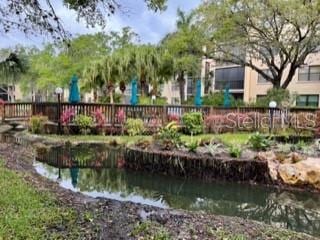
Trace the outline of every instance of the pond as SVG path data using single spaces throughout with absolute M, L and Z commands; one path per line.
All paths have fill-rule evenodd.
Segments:
M 310 234 L 316 236 L 320 236 L 320 195 L 304 192 L 292 192 L 265 187 L 246 184 L 219 182 L 209 183 L 198 180 L 190 180 L 126 170 L 123 167 L 124 162 L 122 149 L 118 147 L 112 147 L 104 145 L 82 145 L 71 147 L 54 147 L 49 151 L 39 150 L 34 165 L 38 173 L 50 179 L 58 181 L 62 187 L 94 197 L 99 197 L 145 204 L 165 208 L 172 208 L 206 212 L 220 215 L 235 216 L 255 220 L 276 226 Z

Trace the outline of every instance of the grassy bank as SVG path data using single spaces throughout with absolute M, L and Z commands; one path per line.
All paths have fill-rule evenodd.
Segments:
M 65 135 L 61 136 L 57 135 L 45 135 L 48 139 L 57 140 L 69 141 L 73 142 L 84 141 L 98 141 L 109 142 L 115 139 L 118 143 L 125 144 L 131 144 L 141 139 L 152 140 L 152 136 L 132 136 L 134 137 L 126 136 L 113 136 L 91 135 Z M 233 143 L 240 144 L 245 144 L 247 141 L 250 135 L 249 133 L 238 133 L 234 134 L 230 133 L 222 134 L 217 135 L 213 134 L 204 134 L 193 136 L 186 135 L 182 135 L 182 140 L 187 143 L 189 143 L 192 141 L 211 138 L 220 139 L 224 143 L 228 145 L 235 144 Z
M 73 211 L 59 207 L 53 198 L 48 193 L 38 192 L 26 183 L 20 175 L 5 168 L 2 161 L 0 159 L 0 239 L 49 239 L 63 238 L 70 234 L 77 237 L 77 227 L 73 226 L 75 215 Z M 70 233 L 68 235 L 64 230 L 61 234 L 61 228 Z

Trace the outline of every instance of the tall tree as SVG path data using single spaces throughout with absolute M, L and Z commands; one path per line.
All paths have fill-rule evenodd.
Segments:
M 0 3 L 0 30 L 6 33 L 15 30 L 19 30 L 27 34 L 33 34 L 38 33 L 51 35 L 56 40 L 64 40 L 68 39 L 70 35 L 67 30 L 65 30 L 62 22 L 56 11 L 55 5 L 53 0 L 2 0 Z M 65 8 L 73 10 L 77 13 L 77 20 L 84 19 L 88 26 L 93 27 L 97 25 L 104 27 L 106 24 L 107 17 L 119 11 L 122 11 L 125 7 L 120 0 L 61 0 Z M 150 9 L 154 11 L 164 10 L 165 8 L 166 0 L 144 0 L 148 7 Z
M 20 80 L 22 75 L 26 73 L 29 68 L 29 63 L 27 58 L 28 50 L 20 46 L 17 46 L 16 49 L 0 49 L 0 87 L 1 91 L 6 93 L 11 101 L 13 98 L 12 94 L 14 93 L 11 88 L 15 84 Z
M 260 74 L 276 88 L 281 88 L 286 89 L 290 83 L 296 71 L 301 65 L 305 64 L 306 59 L 310 54 L 319 50 L 320 40 L 320 2 L 316 0 L 287 0 L 279 1 L 241 0 L 237 1 L 229 0 L 209 0 L 202 4 L 199 11 L 201 21 L 199 24 L 205 27 L 203 30 L 209 39 L 208 44 L 208 55 L 212 58 L 218 61 L 248 66 Z M 267 68 L 269 72 L 263 71 Z
M 185 86 L 186 82 L 185 75 L 190 74 L 194 76 L 199 72 L 201 60 L 202 52 L 202 47 L 203 39 L 201 33 L 195 24 L 195 14 L 192 12 L 188 14 L 185 13 L 178 8 L 177 14 L 178 18 L 176 24 L 177 30 L 173 33 L 167 35 L 162 41 L 163 46 L 173 55 L 174 59 L 174 71 L 177 76 L 177 80 L 179 85 L 180 99 L 180 103 L 184 102 L 185 98 Z

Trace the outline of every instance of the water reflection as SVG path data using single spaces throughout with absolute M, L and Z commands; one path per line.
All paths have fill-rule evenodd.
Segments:
M 60 183 L 63 187 L 82 192 L 93 197 L 105 197 L 125 201 L 132 201 L 162 207 L 168 207 L 198 211 L 202 210 L 211 213 L 252 219 L 285 228 L 320 236 L 320 197 L 314 194 L 306 193 L 295 193 L 271 189 L 259 186 L 251 186 L 246 184 L 224 183 L 220 182 L 206 183 L 201 181 L 177 179 L 172 177 L 127 171 L 122 168 L 123 156 L 120 148 L 108 148 L 104 146 L 81 146 L 71 149 L 54 149 L 50 152 L 41 155 L 36 159 L 49 164 L 36 163 L 35 167 L 39 173 L 56 180 L 60 170 L 61 178 Z

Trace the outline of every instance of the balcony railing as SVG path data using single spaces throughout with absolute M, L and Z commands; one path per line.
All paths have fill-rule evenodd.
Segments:
M 236 90 L 240 89 L 244 89 L 244 81 L 242 80 L 238 80 L 240 81 L 216 81 L 215 84 L 215 89 L 218 90 L 222 90 L 226 88 L 227 87 L 229 87 L 229 89 L 234 89 L 232 90 L 238 89 Z

